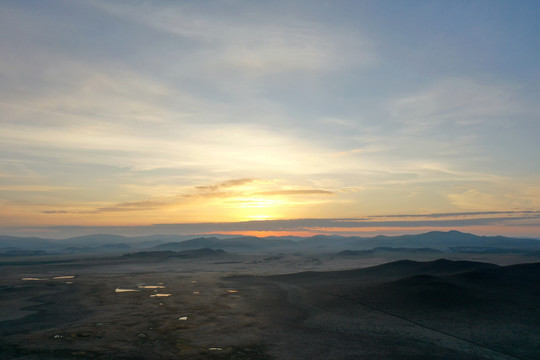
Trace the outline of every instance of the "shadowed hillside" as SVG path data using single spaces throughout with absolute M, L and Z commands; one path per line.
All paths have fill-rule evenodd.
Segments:
M 439 333 L 507 355 L 522 359 L 537 359 L 540 355 L 538 344 L 540 340 L 540 311 L 538 307 L 540 300 L 540 263 L 499 266 L 487 263 L 441 259 L 428 262 L 419 262 L 404 260 L 358 270 L 326 272 L 309 272 L 269 277 L 274 281 L 292 285 L 324 297 L 317 305 L 323 311 L 339 313 L 347 302 L 408 322 L 412 325 Z

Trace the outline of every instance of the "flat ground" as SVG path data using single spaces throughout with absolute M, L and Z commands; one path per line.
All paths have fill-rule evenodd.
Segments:
M 191 259 L 159 257 L 127 258 L 83 258 L 75 259 L 38 257 L 0 261 L 0 351 L 3 359 L 320 359 L 529 359 L 540 358 L 536 345 L 540 343 L 540 317 L 537 311 L 540 295 L 521 286 L 515 297 L 497 297 L 498 289 L 509 290 L 500 284 L 459 277 L 455 272 L 434 273 L 418 278 L 399 269 L 390 277 L 372 272 L 361 275 L 339 273 L 284 276 L 270 276 L 310 271 L 322 271 L 364 268 L 394 260 L 386 258 L 345 258 L 321 255 L 227 255 Z M 531 261 L 526 258 L 507 255 L 472 259 L 504 265 Z M 443 295 L 431 304 L 423 297 L 434 293 Z M 469 257 L 461 254 L 453 260 Z

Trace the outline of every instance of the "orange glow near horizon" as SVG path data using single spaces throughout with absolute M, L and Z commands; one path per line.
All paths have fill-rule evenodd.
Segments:
M 497 235 L 539 238 L 540 225 L 536 225 L 537 217 L 529 211 L 519 215 L 512 211 L 496 213 L 449 213 L 418 215 L 362 215 L 337 217 L 337 212 L 333 212 L 335 219 L 313 216 L 326 206 L 334 206 L 335 196 L 328 200 L 317 193 L 307 196 L 303 192 L 312 190 L 270 190 L 251 180 L 249 188 L 239 185 L 225 194 L 214 189 L 223 185 L 208 186 L 211 190 L 197 189 L 196 195 L 187 197 L 185 202 L 178 196 L 143 202 L 95 203 L 93 207 L 68 208 L 56 211 L 45 211 L 41 205 L 31 209 L 34 215 L 27 223 L 21 221 L 24 211 L 11 209 L 11 218 L 5 211 L 0 211 L 1 216 L 7 231 L 15 236 L 18 227 L 29 226 L 24 231 L 30 234 L 52 234 L 65 231 L 51 227 L 100 227 L 97 232 L 107 233 L 107 227 L 118 234 L 132 234 L 137 231 L 128 228 L 140 229 L 150 235 L 165 233 L 170 234 L 220 234 L 264 237 L 273 236 L 289 236 L 307 237 L 318 235 L 362 236 L 417 234 L 425 232 L 456 230 L 481 235 Z M 467 225 L 467 220 L 484 219 L 493 219 L 490 225 Z M 170 225 L 177 224 L 177 232 L 171 228 L 162 231 L 160 224 Z M 321 220 L 321 226 L 317 226 L 317 217 Z M 296 221 L 309 218 L 308 222 Z M 92 230 L 80 229 L 85 232 Z M 448 225 L 443 220 L 449 220 Z
M 447 227 L 430 227 L 426 226 L 412 227 L 379 227 L 345 228 L 316 228 L 297 230 L 282 230 L 260 231 L 213 231 L 214 234 L 232 235 L 261 237 L 276 236 L 274 237 L 287 236 L 309 237 L 319 235 L 361 236 L 369 237 L 373 236 L 382 235 L 392 236 L 397 235 L 411 235 L 423 233 L 431 231 L 441 231 L 445 232 L 455 230 L 462 232 L 471 233 L 481 236 L 497 236 L 503 234 L 506 236 L 520 237 L 538 237 L 538 232 L 533 232 L 539 228 L 525 230 L 521 227 L 517 226 L 513 227 L 505 226 L 480 226 Z
M 296 231 L 284 230 L 282 231 L 223 231 L 208 233 L 207 234 L 233 235 L 243 236 L 266 237 L 274 236 L 277 237 L 289 236 L 308 237 L 320 234 L 319 233 L 310 231 L 309 230 L 303 231 Z
M 308 237 L 320 235 L 361 236 L 390 235 L 413 234 L 436 230 L 445 231 L 453 230 L 454 229 L 426 228 L 415 228 L 391 227 L 387 228 L 381 227 L 373 227 L 369 228 L 318 228 L 299 230 L 283 230 L 261 231 L 215 231 L 208 234 L 236 235 L 241 236 L 248 236 L 263 237 L 274 236 L 278 237 L 283 236 L 289 236 Z

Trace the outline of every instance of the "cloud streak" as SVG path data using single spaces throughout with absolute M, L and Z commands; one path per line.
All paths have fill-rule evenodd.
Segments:
M 226 189 L 233 187 L 241 186 L 247 184 L 252 183 L 258 180 L 259 179 L 253 178 L 243 178 L 239 179 L 235 179 L 229 180 L 219 183 L 212 185 L 196 186 L 196 189 L 202 191 L 215 191 L 219 190 Z
M 469 126 L 496 119 L 503 119 L 509 116 L 515 115 L 523 110 L 518 104 L 518 101 L 512 91 L 502 86 L 483 84 L 466 79 L 444 79 L 435 84 L 432 88 L 420 93 L 397 100 L 392 106 L 394 117 L 407 126 L 406 131 L 418 132 L 439 127 L 443 125 Z
M 279 17 L 275 8 L 261 3 L 244 3 L 230 4 L 217 13 L 208 11 L 205 6 L 200 6 L 195 3 L 171 4 L 158 6 L 149 3 L 135 5 L 109 1 L 99 3 L 100 8 L 118 17 L 131 19 L 156 30 L 175 35 L 183 39 L 188 39 L 198 44 L 191 51 L 201 54 L 200 61 L 209 69 L 220 69 L 235 70 L 246 75 L 254 75 L 259 76 L 295 70 L 306 70 L 311 71 L 346 65 L 369 65 L 377 59 L 370 42 L 358 32 L 353 36 L 344 34 L 338 28 L 324 28 L 307 16 L 288 17 L 279 12 Z M 240 11 L 246 14 L 240 20 L 236 13 Z M 218 63 L 210 59 L 219 59 Z M 261 10 L 265 15 L 261 17 Z
M 464 212 L 444 213 L 422 214 L 407 214 L 385 215 L 374 215 L 370 218 L 433 218 L 456 217 L 476 217 L 486 215 L 529 215 L 533 215 L 540 214 L 540 211 L 532 210 L 514 210 L 510 211 L 495 211 L 473 212 Z
M 334 193 L 330 191 L 324 190 L 304 190 L 300 189 L 298 190 L 285 190 L 267 191 L 254 193 L 255 195 L 272 196 L 285 196 L 306 195 L 333 195 Z
M 510 216 L 455 219 L 436 220 L 432 219 L 389 221 L 379 221 L 368 218 L 328 219 L 261 220 L 255 221 L 233 222 L 174 223 L 166 224 L 158 224 L 146 226 L 65 226 L 31 227 L 15 229 L 18 233 L 25 231 L 46 231 L 65 235 L 87 233 L 107 233 L 129 235 L 177 234 L 189 234 L 249 232 L 270 232 L 286 234 L 303 233 L 310 232 L 314 234 L 320 233 L 327 234 L 362 234 L 366 230 L 386 233 L 395 229 L 437 229 L 460 229 L 466 231 L 470 228 L 481 227 L 506 226 L 527 227 L 540 225 L 540 213 L 536 212 L 527 216 Z M 521 224 L 524 219 L 532 222 Z
M 176 194 L 172 196 L 162 198 L 157 200 L 153 199 L 138 201 L 118 203 L 89 210 L 80 211 L 50 210 L 42 211 L 43 214 L 102 214 L 111 213 L 132 212 L 136 211 L 143 212 L 158 210 L 175 206 L 192 205 L 192 201 L 205 202 L 213 199 L 222 200 L 227 200 L 227 204 L 255 204 L 260 203 L 262 197 L 272 197 L 321 196 L 336 195 L 332 191 L 317 189 L 280 189 L 264 191 L 259 190 L 268 187 L 275 188 L 274 182 L 267 180 L 256 178 L 238 178 L 224 181 L 209 185 L 201 185 L 193 187 L 194 192 Z

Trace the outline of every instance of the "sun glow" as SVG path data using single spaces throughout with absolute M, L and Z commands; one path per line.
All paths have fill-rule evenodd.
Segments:
M 234 208 L 239 219 L 246 220 L 269 220 L 281 218 L 283 213 L 283 208 L 289 204 L 288 202 L 282 199 L 271 199 L 258 197 L 256 198 L 239 198 L 229 203 L 231 208 Z
M 275 219 L 272 216 L 263 214 L 254 214 L 249 216 L 249 219 L 254 220 L 270 220 Z
M 286 201 L 273 199 L 255 198 L 242 198 L 237 200 L 240 208 L 249 208 L 247 209 L 256 208 L 273 208 L 278 206 L 282 206 Z

